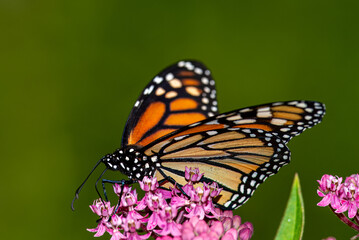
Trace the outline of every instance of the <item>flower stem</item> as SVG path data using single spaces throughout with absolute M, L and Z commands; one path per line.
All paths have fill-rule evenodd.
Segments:
M 337 215 L 338 217 L 341 221 L 349 226 L 355 230 L 359 232 L 359 225 L 356 224 L 350 220 L 342 213 L 336 213 L 334 209 L 330 206 L 329 205 L 330 209 L 334 212 L 333 213 Z
M 357 214 L 354 219 L 357 224 L 359 224 L 359 216 Z

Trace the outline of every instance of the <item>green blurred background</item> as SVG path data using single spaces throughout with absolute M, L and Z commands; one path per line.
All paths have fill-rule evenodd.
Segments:
M 329 209 L 317 207 L 316 181 L 325 173 L 347 176 L 358 171 L 359 154 L 357 150 L 359 86 L 358 64 L 359 60 L 358 1 L 309 0 L 283 1 L 131 1 L 126 2 L 117 0 L 93 1 L 0 0 L 0 49 L 1 159 L 2 216 L 0 222 L 2 239 L 92 239 L 92 234 L 84 229 L 96 226 L 96 217 L 87 206 L 97 197 L 93 187 L 95 177 L 84 187 L 74 213 L 69 209 L 75 190 L 92 168 L 99 158 L 119 147 L 125 122 L 133 104 L 145 85 L 163 68 L 181 59 L 196 59 L 205 63 L 211 70 L 217 82 L 218 98 L 221 112 L 272 101 L 302 99 L 323 101 L 327 107 L 327 114 L 321 124 L 292 140 L 289 145 L 292 152 L 292 163 L 286 167 L 260 187 L 249 202 L 235 212 L 245 220 L 253 222 L 255 230 L 254 239 L 273 239 L 284 209 L 294 173 L 298 171 L 302 184 L 306 213 L 304 239 L 320 239 L 331 235 L 341 239 L 347 239 L 356 233 L 336 219 Z M 122 178 L 113 174 L 108 177 Z

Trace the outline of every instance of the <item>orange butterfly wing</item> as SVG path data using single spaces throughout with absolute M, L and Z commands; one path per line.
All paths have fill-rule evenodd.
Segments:
M 215 83 L 211 76 L 210 72 L 203 64 L 193 61 L 182 61 L 167 68 L 155 77 L 147 86 L 137 101 L 128 119 L 123 136 L 122 141 L 123 146 L 130 145 L 145 146 L 159 138 L 183 127 L 215 115 L 218 113 L 216 97 Z
M 199 169 L 204 175 L 200 182 L 217 182 L 222 189 L 220 197 L 216 199 L 216 203 L 223 208 L 232 209 L 236 208 L 245 203 L 252 195 L 255 190 L 265 179 L 274 174 L 283 166 L 290 162 L 290 153 L 285 144 L 282 140 L 271 133 L 258 129 L 246 129 L 226 127 L 220 129 L 194 132 L 165 140 L 156 144 L 145 150 L 145 154 L 152 159 L 156 159 L 157 165 L 156 178 L 161 180 L 168 176 L 172 177 L 179 185 L 185 185 L 184 174 L 185 166 Z M 168 188 L 172 185 L 168 183 L 162 187 Z

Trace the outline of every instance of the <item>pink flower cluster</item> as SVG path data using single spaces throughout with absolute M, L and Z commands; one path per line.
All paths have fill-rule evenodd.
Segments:
M 114 191 L 120 197 L 118 205 L 112 207 L 110 202 L 105 202 L 100 199 L 94 201 L 93 205 L 90 206 L 91 210 L 100 217 L 97 228 L 87 230 L 91 232 L 96 232 L 95 237 L 101 236 L 106 232 L 112 235 L 111 240 L 127 239 L 134 240 L 147 239 L 151 236 L 161 240 L 175 240 L 184 239 L 189 240 L 193 239 L 198 240 L 204 239 L 241 240 L 245 240 L 250 239 L 253 233 L 253 228 L 252 224 L 248 222 L 242 223 L 240 216 L 233 216 L 232 211 L 223 211 L 214 206 L 213 199 L 219 195 L 222 189 L 218 187 L 217 183 L 208 184 L 204 183 L 202 188 L 193 186 L 202 178 L 203 174 L 200 174 L 198 169 L 191 169 L 186 168 L 185 173 L 186 185 L 182 187 L 184 194 L 178 188 L 171 188 L 171 191 L 159 188 L 159 184 L 156 178 L 150 178 L 146 177 L 139 182 L 141 189 L 145 192 L 145 196 L 139 201 L 136 190 L 128 186 L 114 185 Z
M 358 217 L 359 197 L 359 174 L 354 174 L 346 178 L 344 182 L 342 182 L 342 178 L 340 177 L 325 174 L 318 182 L 319 184 L 319 188 L 317 191 L 318 195 L 324 198 L 316 205 L 324 207 L 329 205 L 334 209 L 336 213 L 342 213 L 348 211 L 348 217 L 351 218 Z
M 326 174 L 322 176 L 321 180 L 318 180 L 319 186 L 317 193 L 322 199 L 317 205 L 322 207 L 329 206 L 334 213 L 345 223 L 354 229 L 359 231 L 359 216 L 358 212 L 359 204 L 359 174 L 354 174 L 346 178 L 343 183 L 343 178 Z M 347 212 L 347 217 L 343 214 Z

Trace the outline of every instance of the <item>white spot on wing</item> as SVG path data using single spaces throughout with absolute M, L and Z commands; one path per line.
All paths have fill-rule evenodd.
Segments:
M 251 180 L 250 184 L 253 188 L 255 186 L 256 182 L 255 180 Z
M 171 73 L 168 73 L 166 76 L 166 80 L 169 81 L 173 79 L 174 77 L 175 76 Z
M 303 102 L 299 103 L 295 106 L 302 108 L 306 108 L 307 106 L 307 104 Z
M 282 102 L 277 102 L 272 104 L 274 106 L 282 105 L 284 103 Z
M 196 126 L 200 124 L 200 122 L 195 122 L 197 123 L 194 123 L 188 126 L 192 127 Z
M 242 118 L 240 114 L 237 115 L 235 115 L 227 118 L 228 121 L 231 121 L 243 119 Z
M 191 86 L 190 87 L 186 87 L 186 89 L 187 93 L 188 93 L 193 96 L 198 96 L 202 93 L 201 92 L 198 88 Z
M 190 62 L 186 62 L 185 65 L 185 66 L 187 69 L 192 71 L 194 69 L 194 65 Z
M 171 80 L 170 79 L 169 83 L 172 88 L 178 88 L 182 87 L 182 85 L 181 81 L 175 78 Z
M 245 201 L 246 197 L 245 198 L 244 196 L 240 198 L 237 202 L 240 204 L 244 201 Z
M 184 61 L 180 61 L 179 63 L 178 61 L 178 66 L 181 67 L 182 67 L 186 64 L 185 63 Z
M 215 135 L 219 132 L 215 131 L 208 131 L 207 134 L 213 136 L 211 135 Z
M 188 136 L 189 135 L 182 135 L 184 136 L 179 136 L 174 138 L 174 140 L 178 141 Z
M 253 110 L 250 108 L 246 108 L 239 111 L 240 112 L 249 112 Z
M 244 120 L 240 120 L 234 121 L 234 124 L 245 124 L 257 122 L 256 121 L 255 119 L 242 119 Z
M 165 92 L 165 90 L 161 87 L 157 89 L 155 93 L 157 95 L 155 96 L 160 96 L 164 94 Z
M 158 76 L 156 76 L 153 80 L 154 82 L 158 84 L 162 82 L 163 80 L 163 78 Z
M 280 125 L 278 126 L 283 125 L 288 121 L 284 119 L 274 118 L 271 120 L 271 124 L 276 125 Z
M 262 107 L 264 108 L 260 108 L 256 111 L 261 112 L 265 112 L 270 111 L 270 107 Z
M 171 92 L 167 92 L 165 96 L 167 99 L 176 97 L 177 96 L 177 92 L 173 91 L 169 91 Z
M 208 78 L 206 77 L 202 77 L 202 79 L 201 80 L 203 84 L 207 85 L 209 82 Z
M 202 101 L 204 104 L 208 104 L 209 103 L 209 99 L 204 97 L 203 99 L 202 97 Z
M 154 85 L 151 85 L 148 89 L 148 94 L 149 94 L 153 91 L 154 87 Z
M 203 73 L 203 70 L 200 68 L 196 67 L 194 70 L 195 73 L 199 74 L 199 75 Z
M 293 102 L 289 102 L 288 105 L 294 105 L 298 104 L 298 101 L 291 101 Z
M 271 112 L 267 111 L 268 112 L 257 112 L 257 117 L 260 118 L 268 118 L 272 117 L 272 116 Z

